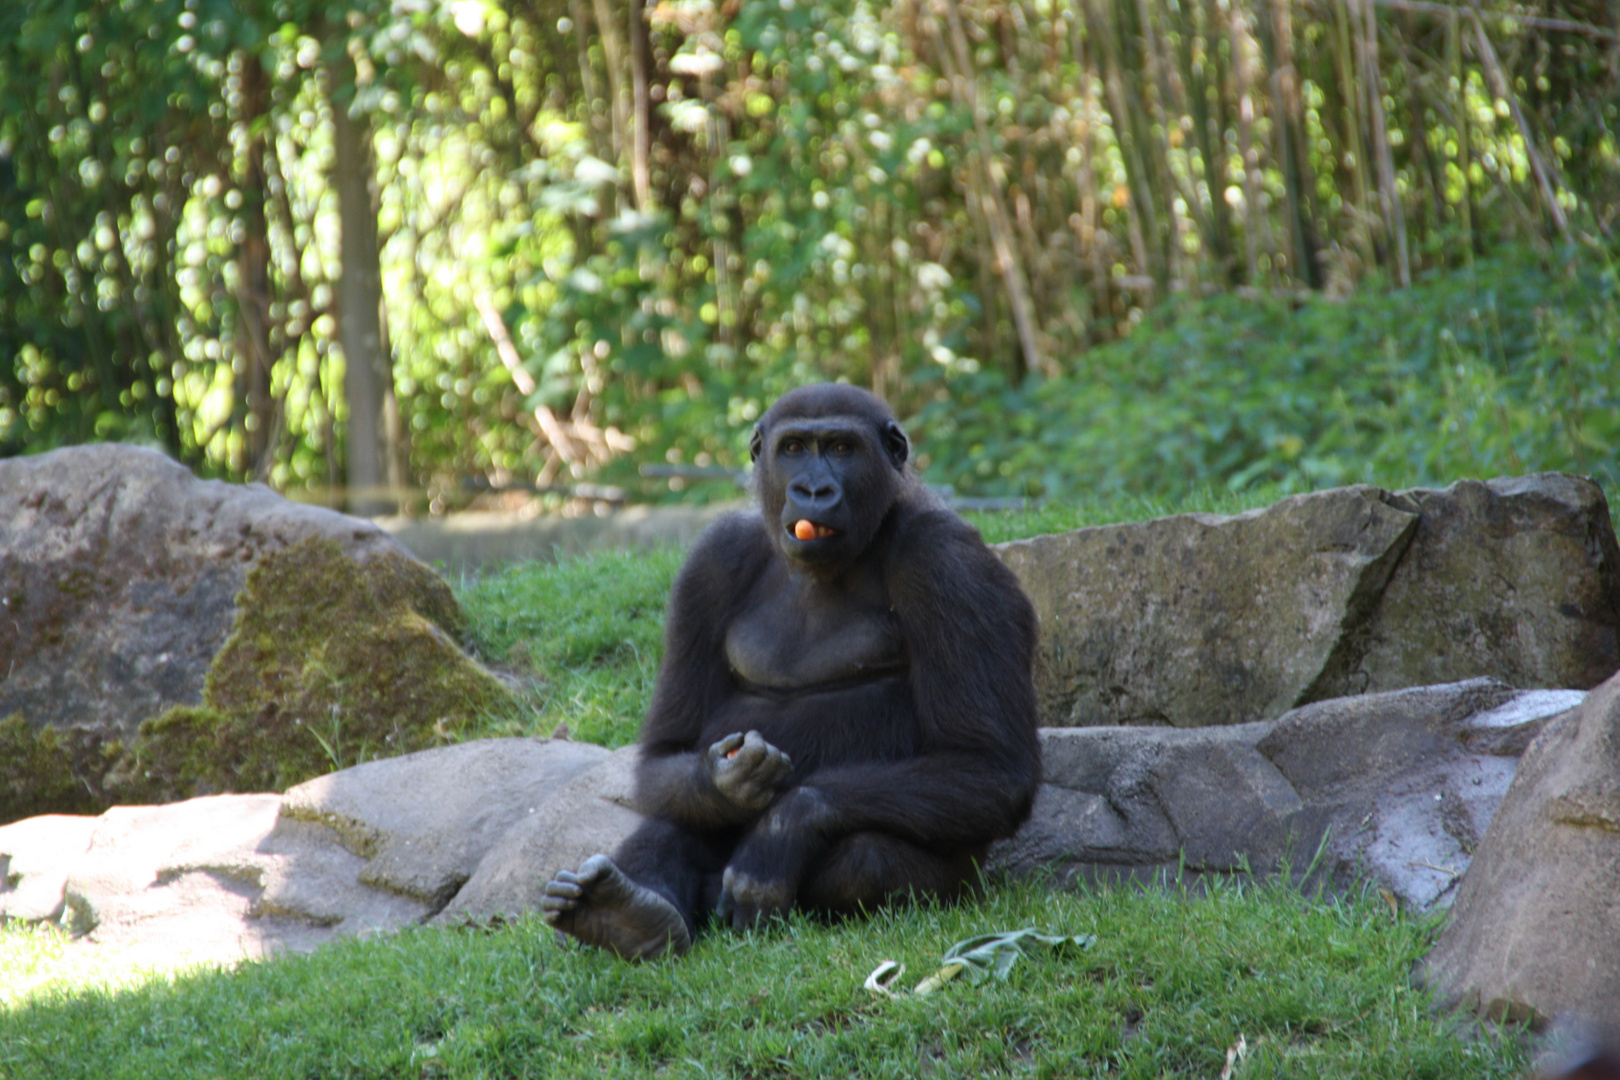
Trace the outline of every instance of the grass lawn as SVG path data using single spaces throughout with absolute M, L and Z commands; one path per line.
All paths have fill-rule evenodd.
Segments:
M 797 918 L 756 935 L 709 934 L 681 961 L 636 966 L 558 943 L 540 923 L 527 921 L 486 930 L 417 930 L 232 969 L 145 976 L 102 961 L 50 932 L 0 926 L 0 1080 L 284 1078 L 587 1077 L 1219 1077 L 1234 1046 L 1232 1077 L 1522 1077 L 1528 1050 L 1522 1035 L 1433 1012 L 1425 995 L 1408 987 L 1409 966 L 1428 949 L 1435 922 L 1396 913 L 1380 896 L 1309 898 L 1286 886 L 1234 880 L 1200 892 L 1112 885 L 1056 891 L 1036 883 L 998 884 L 977 902 L 884 913 L 870 920 L 828 925 Z M 490 718 L 479 734 L 545 734 L 565 722 L 577 737 L 617 746 L 632 739 L 657 669 L 666 594 L 679 554 L 608 554 L 553 566 L 532 564 L 459 582 L 479 653 L 533 680 L 538 708 L 532 718 Z M 1028 956 L 1001 982 L 954 981 L 930 996 L 876 996 L 861 985 L 882 959 L 903 961 L 908 988 L 935 970 L 946 947 L 982 932 L 1024 928 L 1097 937 L 1090 950 Z M 1144 503 L 976 517 L 991 541 L 1190 508 L 1230 512 L 1269 501 L 1260 495 L 1161 506 Z
M 1124 887 L 1054 891 L 1032 884 L 997 887 L 977 903 L 882 914 L 868 921 L 823 926 L 798 918 L 757 935 L 709 934 L 679 962 L 635 965 L 557 943 L 541 924 L 527 921 L 489 931 L 413 930 L 383 939 L 342 943 L 316 954 L 116 988 L 58 988 L 0 1010 L 0 1079 L 117 1080 L 121 1078 L 668 1077 L 1216 1077 L 1240 1038 L 1247 1050 L 1232 1072 L 1238 1077 L 1515 1077 L 1525 1070 L 1524 1040 L 1431 1012 L 1425 996 L 1407 987 L 1407 968 L 1425 949 L 1432 927 L 1394 914 L 1379 896 L 1337 901 L 1305 898 L 1291 888 L 1226 884 L 1202 895 Z M 907 964 L 906 987 L 933 972 L 948 945 L 983 931 L 1025 927 L 1097 937 L 1091 950 L 1032 955 L 1013 967 L 1007 980 L 972 986 L 960 978 L 931 996 L 880 997 L 862 988 L 864 977 L 884 958 Z M 0 959 L 27 953 L 28 932 L 0 931 Z

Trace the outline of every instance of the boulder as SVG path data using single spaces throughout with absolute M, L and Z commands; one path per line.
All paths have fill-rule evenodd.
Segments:
M 464 655 L 458 644 L 463 622 L 454 598 L 437 575 L 370 522 L 287 501 L 264 486 L 202 481 L 160 453 L 128 446 L 95 444 L 0 462 L 0 714 L 0 822 L 43 811 L 93 809 L 110 801 L 166 800 L 211 792 L 278 789 L 361 757 L 406 751 L 442 741 L 479 711 L 512 707 L 508 689 Z
M 1440 937 L 1419 972 L 1444 1002 L 1476 1009 L 1496 1019 L 1543 1021 L 1566 1014 L 1605 1024 L 1620 1018 L 1620 675 L 1593 691 L 1580 707 L 1550 723 L 1525 752 L 1518 773 L 1486 833 Z
M 1602 491 L 1589 480 L 1557 474 L 1394 493 L 1364 485 L 1298 496 L 1238 516 L 1180 515 L 1142 523 L 1099 527 L 996 545 L 997 553 L 1019 578 L 1037 610 L 1042 631 L 1035 672 L 1042 723 L 1054 726 L 1153 725 L 1195 727 L 1272 719 L 1297 706 L 1337 697 L 1490 676 L 1521 688 L 1590 688 L 1620 667 L 1620 555 Z
M 1036 676 L 1043 723 L 1056 726 L 1139 724 L 1196 727 L 1271 719 L 1310 697 L 1316 684 L 1335 679 L 1347 661 L 1340 643 L 1370 612 L 1417 524 L 1416 514 L 1391 507 L 1380 489 L 1363 486 L 1294 497 L 1235 517 L 1204 514 L 1180 515 L 1142 523 L 1098 527 L 1000 544 L 997 551 L 1031 596 L 1041 624 Z
M 620 749 L 558 789 L 535 814 L 517 823 L 484 856 L 475 872 L 434 921 L 442 923 L 479 922 L 501 917 L 513 917 L 539 908 L 542 887 L 560 869 L 574 869 L 593 853 L 611 853 L 641 822 L 641 815 L 631 807 L 637 747 L 631 746 Z
M 602 747 L 558 741 L 493 738 L 361 765 L 302 785 L 282 796 L 271 794 L 208 796 L 169 805 L 117 807 L 98 817 L 44 816 L 0 827 L 0 919 L 58 922 L 95 947 L 130 964 L 160 968 L 261 957 L 283 951 L 305 951 L 340 937 L 375 933 L 426 920 L 439 912 L 497 844 L 530 820 L 568 783 L 610 757 Z
M 992 846 L 988 869 L 1009 874 L 1054 873 L 1060 878 L 1155 880 L 1167 874 L 1273 873 L 1286 866 L 1299 878 L 1309 869 L 1326 883 L 1347 887 L 1369 877 L 1409 905 L 1421 909 L 1448 902 L 1514 773 L 1517 755 L 1548 718 L 1573 707 L 1584 696 L 1578 691 L 1516 691 L 1491 679 L 1330 700 L 1292 710 L 1276 720 L 1189 730 L 1135 727 L 1043 728 L 1044 777 L 1031 819 L 1014 838 Z
M 1419 521 L 1408 550 L 1391 577 L 1367 626 L 1360 659 L 1344 683 L 1323 687 L 1333 696 L 1490 676 L 1519 687 L 1595 687 L 1620 667 L 1620 553 L 1604 494 L 1592 481 L 1558 473 L 1489 481 L 1461 480 L 1442 490 L 1408 490 L 1392 498 L 1392 504 L 1416 512 Z
M 555 816 L 559 798 L 577 786 L 570 782 L 582 774 L 592 774 L 611 753 L 596 745 L 559 740 L 506 738 L 481 740 L 368 763 L 309 781 L 289 790 L 283 800 L 278 832 L 302 832 L 295 825 L 320 825 L 346 850 L 366 861 L 355 880 L 362 885 L 417 899 L 435 913 L 454 897 L 495 848 L 504 848 L 513 834 Z

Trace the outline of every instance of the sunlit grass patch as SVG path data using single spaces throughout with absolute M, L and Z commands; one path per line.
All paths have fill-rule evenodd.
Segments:
M 488 726 L 477 734 L 548 735 L 559 724 L 566 724 L 575 738 L 615 747 L 632 741 L 647 705 L 661 654 L 666 598 L 683 553 L 672 548 L 647 552 L 605 552 L 552 564 L 526 563 L 461 581 L 456 592 L 468 618 L 473 647 L 483 658 L 537 680 L 539 707 L 531 718 Z
M 30 925 L 17 921 L 0 921 L 0 1009 L 17 1007 L 26 1002 L 58 1000 L 92 990 L 118 991 L 139 989 L 150 984 L 169 981 L 177 975 L 176 965 L 150 962 L 152 958 L 133 958 L 128 952 L 98 947 L 95 943 L 76 941 L 65 930 L 53 924 Z M 192 971 L 209 965 L 191 965 Z

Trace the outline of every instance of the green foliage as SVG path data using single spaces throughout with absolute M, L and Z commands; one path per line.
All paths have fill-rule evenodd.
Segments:
M 683 553 L 670 548 L 640 553 L 611 552 L 554 564 L 523 564 L 463 582 L 457 594 L 469 623 L 469 637 L 477 653 L 541 681 L 537 687 L 538 709 L 533 715 L 479 728 L 479 735 L 510 734 L 546 735 L 564 723 L 575 738 L 614 747 L 632 742 L 647 707 L 660 658 L 667 596 Z
M 1511 14 L 1452 22 L 1432 12 L 1375 12 L 1368 23 L 1280 18 L 1274 5 L 1070 0 L 1035 6 L 968 0 L 924 8 L 856 0 L 782 4 L 348 3 L 340 11 L 302 0 L 16 0 L 0 6 L 0 454 L 105 438 L 154 443 L 203 471 L 322 491 L 343 481 L 348 434 L 338 236 L 355 234 L 336 209 L 333 118 L 340 110 L 370 134 L 392 390 L 382 403 L 392 481 L 428 488 L 442 505 L 466 478 L 560 486 L 595 477 L 658 497 L 711 498 L 725 488 L 641 481 L 642 462 L 739 468 L 748 424 L 789 385 L 831 377 L 873 387 L 924 428 L 938 476 L 964 492 L 1035 492 L 1067 498 L 1100 480 L 1114 489 L 1173 494 L 1202 485 L 1321 484 L 1371 468 L 1438 479 L 1455 464 L 1514 471 L 1602 452 L 1607 322 L 1548 292 L 1531 351 L 1487 328 L 1517 318 L 1517 284 L 1482 263 L 1482 323 L 1452 327 L 1430 284 L 1388 295 L 1387 333 L 1314 298 L 1295 311 L 1277 296 L 1328 289 L 1365 314 L 1383 280 L 1474 267 L 1476 254 L 1598 239 L 1620 188 L 1620 86 L 1600 33 L 1527 26 Z M 1289 360 L 1268 346 L 1311 337 L 1340 343 Z M 1457 335 L 1419 342 L 1406 317 Z M 1528 167 L 1534 152 L 1553 170 L 1546 192 Z
M 311 539 L 264 557 L 246 577 L 233 630 L 208 671 L 202 707 L 181 706 L 142 724 L 137 739 L 106 782 L 122 801 L 169 800 L 222 791 L 279 791 L 304 780 L 377 757 L 392 756 L 457 740 L 472 724 L 510 713 L 516 706 L 508 690 L 462 654 L 455 640 L 462 624 L 450 593 L 436 577 L 409 559 L 385 553 L 358 565 L 335 542 Z
M 1471 271 L 1432 275 L 1399 294 L 1358 293 L 1340 301 L 1317 296 L 1294 303 L 1226 298 L 1164 308 L 1127 338 L 1088 353 L 1087 372 L 1016 390 L 984 375 L 944 404 L 924 409 L 916 426 L 920 444 L 934 454 L 929 476 L 967 490 L 1068 500 L 1131 493 L 1174 499 L 1202 488 L 1282 494 L 1362 481 L 1402 487 L 1549 470 L 1592 474 L 1613 494 L 1620 482 L 1620 293 L 1613 264 L 1584 257 L 1568 262 L 1523 251 L 1476 263 Z
M 1408 986 L 1408 968 L 1429 946 L 1432 924 L 1394 918 L 1378 896 L 1313 901 L 1286 887 L 1239 882 L 1196 892 L 1115 887 L 1056 893 L 1037 883 L 996 889 L 981 901 L 895 912 L 828 926 L 798 917 L 758 934 L 711 933 L 677 963 L 627 964 L 599 951 L 560 947 L 543 927 L 529 920 L 486 932 L 415 928 L 386 938 L 344 942 L 315 953 L 107 992 L 59 985 L 0 1012 L 0 1076 L 9 1080 L 213 1076 L 430 1077 L 722 1076 L 913 1077 L 931 1072 L 952 1076 L 1216 1076 L 1240 1035 L 1248 1048 L 1239 1075 L 1425 1078 L 1522 1076 L 1527 1048 L 1518 1031 L 1492 1032 L 1430 1011 L 1428 997 Z M 1025 926 L 1059 934 L 1096 934 L 1091 950 L 1031 953 L 1004 981 L 972 986 L 959 979 L 931 996 L 882 998 L 860 988 L 865 975 L 887 957 L 907 964 L 906 986 L 935 969 L 946 945 L 975 934 Z M 0 928 L 0 970 L 29 969 L 30 931 Z

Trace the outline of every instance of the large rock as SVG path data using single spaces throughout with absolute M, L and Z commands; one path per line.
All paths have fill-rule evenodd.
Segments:
M 460 612 L 444 581 L 369 522 L 284 500 L 266 487 L 200 480 L 158 452 L 100 444 L 0 462 L 0 808 L 0 822 L 43 811 L 91 809 L 112 800 L 168 799 L 220 791 L 277 789 L 365 755 L 397 753 L 438 742 L 479 710 L 509 707 L 509 691 L 459 650 Z
M 1609 1025 L 1620 1019 L 1620 675 L 1593 691 L 1581 707 L 1551 723 L 1528 748 L 1510 789 L 1483 840 L 1438 943 L 1425 962 L 1423 974 L 1444 1001 L 1476 1008 L 1492 1017 L 1541 1021 L 1566 1014 Z
M 167 805 L 114 808 L 99 817 L 41 816 L 0 828 L 0 918 L 56 922 L 78 934 L 82 944 L 142 966 L 171 967 L 202 961 L 227 962 L 313 948 L 340 937 L 391 930 L 435 916 L 503 839 L 534 818 L 570 781 L 610 758 L 607 750 L 586 744 L 526 739 L 495 739 L 436 749 L 356 767 L 304 784 L 282 796 L 267 794 L 210 796 Z
M 1142 724 L 1192 727 L 1271 719 L 1311 696 L 1318 683 L 1338 679 L 1347 659 L 1340 644 L 1372 608 L 1416 526 L 1417 515 L 1389 506 L 1381 489 L 1363 486 L 1295 497 L 1236 517 L 1203 514 L 1181 515 L 1143 523 L 1096 527 L 999 545 L 999 554 L 1022 582 L 1041 619 L 1036 679 L 1043 723 L 1056 726 Z
M 442 923 L 477 922 L 538 910 L 544 884 L 560 869 L 574 869 L 593 853 L 612 853 L 643 819 L 632 807 L 636 746 L 622 748 L 560 788 L 533 815 L 517 823 L 486 854 L 471 877 L 435 920 Z
M 490 850 L 506 844 L 510 835 L 555 812 L 559 790 L 567 792 L 578 775 L 591 772 L 611 755 L 603 747 L 561 740 L 489 739 L 373 762 L 309 781 L 285 793 L 278 831 L 295 831 L 307 822 L 326 828 L 344 849 L 366 861 L 357 883 L 416 899 L 437 914 L 482 866 Z
M 1584 696 L 1578 691 L 1516 691 L 1492 679 L 1322 701 L 1291 711 L 1277 720 L 1190 730 L 1117 726 L 1042 730 L 1044 778 L 1031 819 L 1016 836 L 991 848 L 990 869 L 1019 874 L 1045 870 L 1063 878 L 1152 880 L 1168 873 L 1272 873 L 1286 865 L 1299 876 L 1321 852 L 1315 868 L 1334 884 L 1348 886 L 1368 875 L 1411 906 L 1423 908 L 1446 902 L 1513 776 L 1517 755 L 1548 717 L 1573 707 Z
M 1589 480 L 1558 473 L 1489 481 L 1460 481 L 1442 490 L 1410 490 L 1393 497 L 1393 505 L 1410 508 L 1420 516 L 1410 547 L 1392 576 L 1368 625 L 1360 660 L 1344 683 L 1323 688 L 1332 695 L 1391 689 L 1488 675 L 1520 687 L 1596 687 L 1620 667 L 1620 553 L 1603 492 Z
M 1043 723 L 1054 726 L 1135 725 L 1205 726 L 1271 719 L 1294 707 L 1327 698 L 1489 676 L 1523 688 L 1591 687 L 1620 667 L 1620 554 L 1602 491 L 1589 480 L 1554 473 L 1515 479 L 1459 482 L 1442 491 L 1389 492 L 1365 485 L 1299 496 L 1239 516 L 1181 515 L 1142 523 L 1099 527 L 997 545 L 1035 605 L 1042 627 L 1035 673 Z

